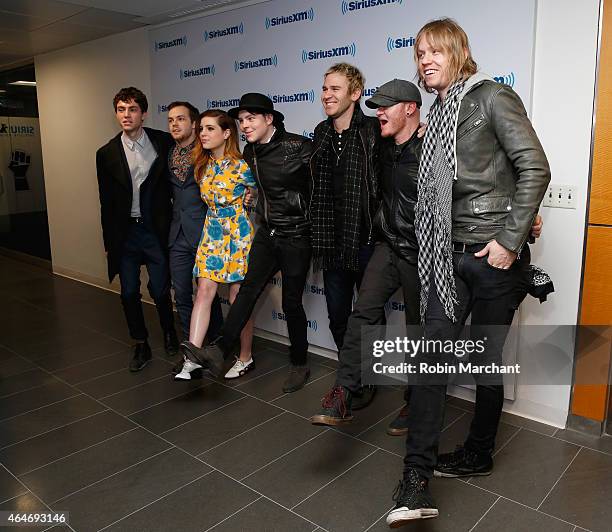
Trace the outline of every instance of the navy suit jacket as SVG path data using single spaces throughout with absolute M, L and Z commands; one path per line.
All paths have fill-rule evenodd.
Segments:
M 173 202 L 172 218 L 168 242 L 170 247 L 174 244 L 181 228 L 187 241 L 196 249 L 199 243 L 207 210 L 207 204 L 201 199 L 199 186 L 194 177 L 194 170 L 192 165 L 189 171 L 184 182 L 180 181 L 171 170 L 169 171 Z M 171 157 L 172 148 L 168 156 Z

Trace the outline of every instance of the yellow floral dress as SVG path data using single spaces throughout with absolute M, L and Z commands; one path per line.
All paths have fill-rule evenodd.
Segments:
M 194 276 L 207 278 L 219 283 L 231 283 L 243 281 L 248 265 L 248 258 L 253 236 L 253 228 L 243 204 L 246 187 L 255 187 L 255 180 L 246 162 L 241 159 L 211 159 L 207 167 L 204 178 L 200 181 L 200 192 L 202 200 L 207 204 L 208 208 L 198 249 L 194 269 Z

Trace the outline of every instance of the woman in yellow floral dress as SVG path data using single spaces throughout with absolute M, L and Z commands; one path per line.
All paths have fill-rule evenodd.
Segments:
M 201 197 L 208 207 L 194 268 L 194 275 L 197 279 L 198 287 L 191 319 L 189 343 L 201 348 L 209 324 L 211 305 L 219 283 L 229 284 L 229 302 L 233 302 L 246 273 L 253 232 L 253 228 L 244 206 L 244 198 L 248 187 L 255 187 L 255 181 L 247 163 L 242 159 L 238 146 L 238 135 L 235 121 L 222 110 L 208 110 L 200 115 L 199 142 L 194 149 L 194 173 L 200 187 Z M 253 323 L 250 319 L 242 331 L 240 356 L 227 376 L 242 375 L 254 367 L 251 354 Z M 185 359 L 182 371 L 175 376 L 175 380 L 191 380 L 190 372 L 201 366 Z

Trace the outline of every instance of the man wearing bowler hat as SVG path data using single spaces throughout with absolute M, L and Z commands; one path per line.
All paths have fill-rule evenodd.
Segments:
M 259 93 L 247 93 L 242 96 L 238 107 L 229 110 L 229 114 L 238 120 L 247 141 L 244 151 L 244 157 L 256 177 L 259 198 L 257 206 L 259 225 L 250 252 L 247 274 L 225 320 L 220 336 L 206 348 L 202 349 L 186 343 L 186 354 L 192 361 L 209 368 L 213 375 L 218 376 L 222 372 L 225 358 L 231 355 L 238 343 L 241 330 L 249 318 L 259 296 L 273 275 L 280 271 L 282 275 L 282 304 L 290 341 L 290 363 L 289 372 L 283 386 L 283 392 L 290 393 L 303 387 L 310 375 L 307 363 L 307 321 L 302 302 L 303 290 L 311 260 L 311 224 L 308 213 L 312 182 L 310 167 L 312 144 L 309 139 L 286 131 L 283 124 L 284 115 L 275 109 L 269 97 Z

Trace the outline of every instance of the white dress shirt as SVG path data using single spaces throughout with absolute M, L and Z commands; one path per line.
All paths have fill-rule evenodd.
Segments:
M 142 184 L 147 179 L 150 168 L 157 157 L 157 153 L 153 145 L 147 135 L 143 128 L 142 133 L 138 139 L 132 141 L 124 132 L 121 138 L 131 175 L 133 192 L 131 214 L 132 217 L 141 217 L 140 204 L 140 188 Z

